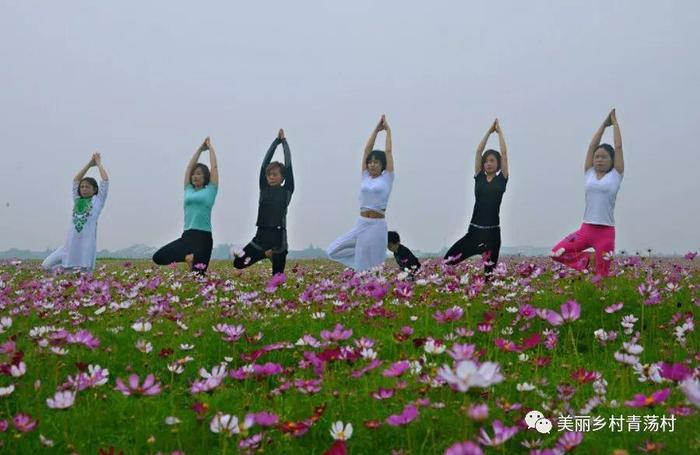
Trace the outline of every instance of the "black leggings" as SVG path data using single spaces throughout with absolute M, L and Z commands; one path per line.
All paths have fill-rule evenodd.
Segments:
M 185 262 L 185 256 L 189 254 L 194 254 L 191 271 L 196 271 L 203 273 L 207 270 L 211 256 L 213 244 L 212 236 L 211 232 L 191 229 L 183 232 L 181 238 L 169 243 L 158 250 L 153 256 L 153 261 L 159 265 L 168 265 L 175 262 Z M 201 270 L 195 266 L 198 264 L 204 264 L 205 268 Z
M 283 273 L 285 268 L 287 255 L 286 230 L 282 229 L 259 227 L 253 240 L 243 248 L 244 256 L 234 258 L 234 266 L 238 269 L 243 269 L 265 258 L 265 250 L 272 250 L 272 274 Z
M 498 261 L 501 244 L 500 228 L 481 229 L 470 226 L 467 234 L 460 239 L 449 249 L 443 258 L 446 260 L 450 257 L 458 257 L 446 263 L 450 265 L 454 265 L 474 255 L 490 252 L 489 262 L 493 264 L 485 266 L 485 273 L 490 274 Z

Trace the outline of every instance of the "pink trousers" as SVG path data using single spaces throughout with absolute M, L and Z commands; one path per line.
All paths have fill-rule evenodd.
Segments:
M 589 253 L 582 251 L 593 246 L 595 253 L 595 271 L 597 275 L 604 276 L 608 276 L 615 245 L 615 227 L 611 226 L 583 223 L 579 230 L 569 235 L 558 243 L 552 250 L 552 259 L 580 271 L 582 271 L 587 268 L 590 257 Z

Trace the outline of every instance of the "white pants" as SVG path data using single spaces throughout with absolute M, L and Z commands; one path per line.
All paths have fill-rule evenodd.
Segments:
M 388 240 L 387 235 L 388 230 L 386 220 L 382 218 L 371 218 L 359 217 L 355 225 L 351 231 L 338 237 L 326 250 L 328 257 L 358 271 L 369 269 L 383 264 L 386 259 L 386 252 Z
M 43 261 L 42 266 L 45 270 L 51 270 L 56 267 L 62 265 L 63 259 L 65 255 L 65 248 L 66 247 L 62 246 L 53 252 Z

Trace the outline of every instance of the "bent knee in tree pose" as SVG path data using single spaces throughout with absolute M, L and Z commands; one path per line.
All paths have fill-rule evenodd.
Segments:
M 554 260 L 580 271 L 585 270 L 588 266 L 590 255 L 582 250 L 593 247 L 595 254 L 595 271 L 597 276 L 608 276 L 615 245 L 615 232 L 614 207 L 623 176 L 624 168 L 621 134 L 614 108 L 595 133 L 587 151 L 584 167 L 584 179 L 586 203 L 583 222 L 578 230 L 563 239 L 552 248 L 551 256 Z M 601 141 L 605 128 L 613 126 L 614 147 Z
M 94 269 L 96 258 L 96 244 L 98 219 L 107 198 L 109 187 L 109 181 L 107 173 L 103 166 L 100 153 L 94 153 L 88 163 L 78 173 L 73 179 L 71 192 L 73 200 L 72 222 L 64 245 L 49 255 L 41 264 L 44 269 L 49 270 L 57 267 L 90 270 Z M 101 181 L 99 185 L 94 178 L 84 176 L 91 167 L 98 167 Z
M 255 236 L 243 249 L 243 253 L 234 259 L 234 266 L 240 270 L 266 258 L 272 261 L 272 275 L 284 272 L 288 250 L 286 226 L 286 219 L 287 211 L 294 189 L 294 179 L 290 149 L 283 130 L 280 129 L 277 136 L 266 153 L 261 166 L 259 180 L 260 192 L 257 219 L 256 223 L 257 229 Z M 283 147 L 285 163 L 271 162 L 273 156 L 280 143 Z
M 184 231 L 181 237 L 160 248 L 153 256 L 153 261 L 160 266 L 178 262 L 187 262 L 191 270 L 204 273 L 208 267 L 213 246 L 211 216 L 211 212 L 218 192 L 219 180 L 218 168 L 215 150 L 208 136 L 194 154 L 187 166 L 184 181 Z M 207 150 L 209 151 L 211 170 L 204 164 L 198 162 L 200 155 Z
M 475 202 L 472 215 L 467 233 L 454 244 L 444 256 L 447 264 L 454 265 L 476 254 L 482 254 L 484 259 L 485 273 L 490 274 L 498 261 L 501 244 L 500 221 L 500 207 L 509 176 L 507 145 L 499 122 L 497 118 L 489 128 L 476 149 L 474 168 L 474 178 Z M 492 149 L 484 151 L 489 138 L 492 133 L 498 133 L 500 152 Z
M 364 150 L 361 167 L 362 175 L 359 198 L 360 204 L 360 215 L 351 231 L 340 236 L 327 248 L 327 254 L 329 258 L 356 270 L 366 270 L 383 264 L 386 256 L 387 238 L 388 229 L 385 218 L 385 214 L 394 179 L 394 166 L 391 131 L 385 116 L 383 114 L 380 120 L 372 132 Z M 385 150 L 373 150 L 377 135 L 381 131 L 386 131 Z

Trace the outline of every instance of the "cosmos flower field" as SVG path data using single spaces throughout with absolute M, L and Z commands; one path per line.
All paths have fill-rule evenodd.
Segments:
M 239 272 L 226 262 L 213 262 L 206 277 L 186 273 L 182 267 L 155 267 L 149 262 L 100 261 L 93 275 L 45 273 L 35 261 L 0 262 L 0 450 L 4 453 L 156 454 L 186 453 L 362 454 L 599 453 L 689 453 L 700 450 L 700 339 L 694 323 L 700 309 L 700 261 L 692 253 L 677 259 L 631 256 L 614 257 L 613 276 L 603 280 L 563 268 L 546 258 L 506 258 L 490 282 L 484 281 L 479 260 L 446 268 L 439 259 L 427 261 L 413 281 L 389 262 L 383 270 L 358 275 L 328 261 L 289 261 L 286 276 L 271 279 L 266 261 Z M 549 433 L 530 428 L 524 416 L 535 409 L 553 424 Z

